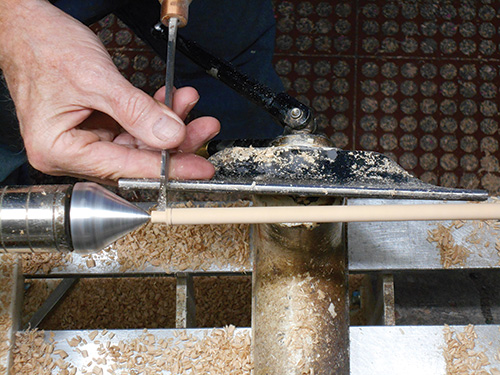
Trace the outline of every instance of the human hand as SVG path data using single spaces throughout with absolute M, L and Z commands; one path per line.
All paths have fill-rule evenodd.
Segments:
M 154 99 L 133 86 L 123 78 L 114 65 L 109 55 L 96 36 L 86 27 L 45 1 L 37 0 L 0 0 L 0 64 L 15 105 L 30 164 L 43 172 L 55 175 L 69 175 L 107 182 L 124 177 L 135 178 L 159 178 L 161 160 L 160 149 L 173 149 L 169 174 L 173 179 L 210 178 L 215 170 L 207 160 L 191 154 L 203 143 L 218 133 L 220 125 L 216 119 L 207 117 L 197 119 L 185 126 L 183 121 L 198 99 L 198 95 L 192 87 L 175 90 L 172 110 L 161 104 L 165 94 L 163 89 L 156 93 Z

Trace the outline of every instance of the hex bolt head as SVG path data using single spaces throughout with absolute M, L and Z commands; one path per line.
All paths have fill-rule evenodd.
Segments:
M 291 117 L 294 119 L 298 119 L 302 115 L 302 111 L 298 108 L 293 108 L 290 112 Z

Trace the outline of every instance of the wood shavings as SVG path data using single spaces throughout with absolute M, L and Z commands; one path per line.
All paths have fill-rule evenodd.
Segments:
M 237 333 L 234 326 L 229 326 L 222 329 L 216 329 L 212 330 L 202 338 L 196 338 L 183 331 L 179 332 L 178 338 L 169 341 L 157 340 L 151 346 L 150 341 L 151 334 L 146 332 L 137 339 L 121 341 L 108 347 L 104 344 L 100 345 L 98 351 L 107 361 L 114 373 L 119 374 L 139 373 L 144 374 L 157 374 L 166 368 L 173 374 L 196 374 L 227 375 L 227 369 L 232 369 L 231 373 L 244 375 L 251 374 L 253 367 L 251 352 L 251 338 L 249 332 Z
M 330 303 L 329 308 L 328 306 L 328 311 L 334 320 L 337 315 L 336 311 L 335 310 L 335 305 L 334 307 L 333 303 Z
M 440 253 L 441 259 L 441 263 L 445 269 L 456 265 L 465 266 L 465 262 L 470 254 L 469 250 L 463 246 L 456 244 L 452 234 L 455 226 L 454 222 L 447 226 L 442 224 L 438 224 L 436 229 L 429 231 L 427 240 L 432 243 L 435 242 L 436 246 Z
M 68 343 L 71 347 L 75 347 L 77 346 L 81 343 L 82 339 L 80 336 L 76 336 L 69 340 L 68 339 Z
M 149 223 L 121 239 L 109 247 L 118 251 L 117 260 L 121 267 L 121 271 L 144 269 L 148 264 L 162 268 L 167 272 L 191 269 L 196 270 L 208 270 L 211 266 L 226 267 L 234 267 L 235 271 L 250 269 L 249 240 L 249 226 L 234 224 L 229 225 L 169 226 Z M 241 207 L 248 206 L 248 202 L 240 201 L 224 207 Z M 195 207 L 189 202 L 175 207 Z M 216 207 L 216 204 L 210 204 L 206 207 Z
M 35 254 L 23 254 L 22 257 L 23 274 L 49 274 L 54 268 L 61 267 L 68 263 L 72 260 L 72 253 L 37 253 Z
M 98 331 L 94 331 L 90 333 L 89 334 L 88 336 L 91 341 L 94 341 L 97 336 L 99 332 Z
M 71 375 L 76 373 L 76 368 L 68 362 L 64 361 L 68 354 L 61 349 L 53 352 L 61 357 L 55 360 L 51 355 L 54 345 L 46 342 L 44 338 L 44 332 L 36 330 L 28 330 L 16 333 L 15 345 L 12 350 L 13 356 L 13 364 L 11 369 L 11 373 L 21 375 L 26 374 L 49 375 L 54 374 Z
M 251 276 L 222 276 L 218 277 L 195 277 L 194 281 L 196 305 L 196 323 L 198 327 L 221 327 L 230 324 L 240 327 L 250 327 L 251 321 L 252 285 L 251 280 Z
M 443 332 L 446 346 L 443 349 L 443 353 L 446 363 L 446 375 L 467 375 L 471 374 L 478 375 L 496 375 L 500 373 L 497 369 L 492 369 L 491 372 L 485 369 L 490 363 L 489 359 L 483 351 L 476 349 L 475 341 L 478 337 L 476 333 L 473 325 L 469 325 L 461 332 L 456 331 L 447 325 L 445 325 Z
M 39 328 L 54 330 L 102 329 L 106 328 L 111 329 L 118 328 L 129 329 L 142 327 L 155 328 L 170 328 L 175 327 L 175 279 L 171 277 L 143 277 L 139 278 L 83 278 L 70 290 L 66 296 L 42 323 Z
M 58 355 L 63 359 L 64 359 L 68 357 L 68 355 L 64 350 L 61 349 L 57 350 L 56 350 L 52 352 L 56 355 Z
M 92 268 L 96 266 L 95 260 L 92 258 L 88 258 L 86 261 L 86 265 L 88 268 Z
M 436 242 L 436 247 L 440 253 L 441 263 L 445 269 L 455 266 L 460 266 L 464 267 L 468 258 L 473 251 L 477 252 L 481 256 L 481 250 L 490 248 L 493 244 L 489 239 L 494 238 L 494 247 L 500 259 L 500 222 L 497 220 L 486 220 L 482 221 L 478 220 L 467 221 L 461 220 L 456 220 L 447 225 L 439 223 L 435 229 L 428 231 L 427 241 L 431 243 Z M 470 232 L 463 240 L 463 244 L 458 244 L 455 239 L 455 232 L 459 230 L 463 231 L 470 230 Z M 496 197 L 490 197 L 491 203 L 500 204 L 500 200 Z M 477 204 L 475 201 L 469 204 Z
M 54 351 L 52 356 L 49 349 L 51 345 L 45 341 L 45 335 L 43 331 L 31 330 L 18 333 L 14 352 L 14 365 L 11 370 L 16 374 L 35 374 L 46 375 L 55 373 L 62 375 L 72 375 L 77 373 L 99 375 L 106 373 L 117 374 L 138 374 L 151 375 L 161 373 L 168 368 L 172 374 L 198 374 L 227 375 L 227 369 L 232 369 L 231 373 L 242 375 L 251 375 L 253 368 L 251 349 L 251 336 L 248 331 L 238 332 L 233 325 L 224 328 L 210 330 L 201 337 L 196 337 L 183 330 L 177 332 L 177 338 L 161 339 L 146 330 L 137 338 L 117 341 L 112 341 L 100 331 L 102 337 L 107 340 L 99 343 L 93 342 L 97 346 L 96 355 L 89 358 L 87 350 L 75 347 L 72 354 L 74 361 L 84 364 L 76 368 L 64 360 L 69 354 L 60 349 Z M 67 341 L 79 341 L 78 346 L 85 345 L 83 340 L 78 336 Z M 78 356 L 85 360 L 79 361 Z

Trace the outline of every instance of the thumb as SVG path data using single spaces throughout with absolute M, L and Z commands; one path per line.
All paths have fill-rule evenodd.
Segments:
M 186 136 L 186 130 L 183 121 L 169 108 L 133 86 L 127 81 L 122 88 L 108 95 L 107 113 L 111 116 L 129 133 L 136 138 L 140 139 L 150 147 L 161 149 L 169 149 L 174 148 L 180 145 Z

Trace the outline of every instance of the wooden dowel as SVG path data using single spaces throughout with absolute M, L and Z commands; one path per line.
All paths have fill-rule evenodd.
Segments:
M 272 223 L 335 222 L 378 221 L 422 221 L 445 220 L 481 220 L 500 219 L 500 203 L 480 203 L 478 204 L 426 204 L 392 205 L 342 206 L 292 206 L 252 207 L 206 208 L 202 207 L 194 208 L 170 208 L 165 211 L 152 211 L 151 218 L 152 223 L 165 223 L 171 225 L 200 224 L 249 224 Z

